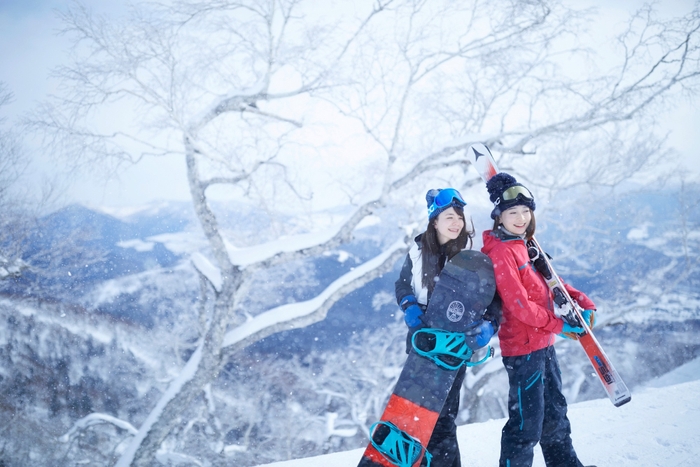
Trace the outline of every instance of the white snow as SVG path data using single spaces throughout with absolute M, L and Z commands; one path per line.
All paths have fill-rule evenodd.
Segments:
M 197 232 L 187 231 L 182 232 L 161 234 L 149 237 L 145 240 L 151 242 L 162 243 L 167 249 L 176 254 L 189 254 L 193 252 L 203 250 L 206 246 L 206 240 L 203 235 Z
M 607 398 L 574 404 L 569 407 L 569 418 L 571 422 L 574 445 L 581 460 L 585 465 L 632 467 L 672 466 L 677 467 L 696 467 L 700 461 L 700 382 L 700 359 L 696 359 L 661 377 L 651 381 L 647 386 L 633 391 L 632 401 L 618 408 L 614 407 Z M 458 430 L 462 465 L 466 467 L 498 466 L 500 443 L 500 434 L 505 418 L 482 423 L 460 426 Z M 355 467 L 363 454 L 363 448 L 310 458 L 266 464 L 269 467 Z M 538 445 L 532 467 L 544 467 L 544 462 Z
M 348 252 L 343 250 L 329 250 L 322 253 L 323 256 L 326 257 L 336 256 L 339 263 L 343 263 L 352 257 L 351 253 Z
M 634 228 L 629 231 L 627 235 L 627 240 L 643 240 L 649 237 L 648 230 L 650 226 L 651 228 L 651 224 L 646 223 L 637 228 Z
M 233 264 L 243 268 L 252 264 L 264 261 L 278 254 L 299 251 L 326 243 L 334 237 L 344 225 L 347 220 L 356 213 L 353 212 L 342 216 L 342 220 L 335 219 L 334 223 L 326 228 L 319 229 L 318 231 L 286 236 L 281 236 L 271 241 L 248 247 L 242 248 L 237 247 L 227 240 L 223 239 L 230 257 Z M 365 227 L 376 224 L 382 220 L 376 216 L 369 216 L 361 221 L 355 228 L 356 230 Z
M 367 227 L 380 224 L 381 223 L 381 219 L 379 216 L 375 215 L 371 215 L 366 217 L 356 226 L 356 230 L 358 230 Z
M 231 240 L 224 238 L 224 243 L 232 263 L 242 268 L 264 261 L 278 254 L 298 251 L 325 243 L 334 237 L 347 219 L 353 213 L 329 217 L 326 212 L 324 218 L 319 215 L 317 225 L 329 225 L 313 232 L 304 233 L 279 237 L 271 241 L 244 247 L 239 247 L 233 244 Z M 146 248 L 150 243 L 151 247 L 156 243 L 162 243 L 165 248 L 176 254 L 191 254 L 207 249 L 207 241 L 201 233 L 192 231 L 175 232 L 151 236 L 141 241 L 137 240 L 122 241 L 118 245 L 124 248 Z M 356 226 L 356 230 L 379 223 L 381 219 L 377 216 L 368 216 Z
M 222 287 L 222 277 L 220 269 L 208 260 L 205 256 L 198 252 L 192 255 L 191 260 L 193 265 L 200 273 L 206 277 L 215 289 L 215 290 L 220 291 Z
M 156 243 L 150 242 L 146 242 L 142 240 L 138 239 L 134 239 L 130 240 L 117 242 L 117 246 L 124 248 L 132 248 L 138 252 L 142 252 L 151 251 L 154 247 Z
M 644 386 L 648 388 L 661 388 L 677 384 L 694 381 L 700 379 L 700 357 L 676 368 L 671 372 L 653 379 L 645 383 Z
M 324 231 L 302 234 L 291 236 L 282 236 L 272 241 L 249 247 L 243 248 L 238 248 L 227 240 L 224 240 L 232 263 L 238 266 L 243 267 L 263 261 L 281 253 L 298 251 L 325 243 L 338 233 L 338 227 L 324 230 Z

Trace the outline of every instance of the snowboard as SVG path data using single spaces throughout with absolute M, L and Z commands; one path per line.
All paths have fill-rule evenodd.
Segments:
M 468 332 L 480 324 L 487 307 L 492 303 L 496 289 L 492 262 L 486 255 L 477 251 L 466 250 L 459 253 L 447 262 L 437 280 L 424 317 L 429 328 L 417 331 L 413 337 L 413 344 L 393 392 L 379 421 L 373 425 L 370 431 L 370 442 L 363 455 L 358 467 L 395 466 L 406 467 L 419 466 L 423 456 L 430 457 L 425 449 L 458 371 L 462 365 L 474 365 L 467 360 L 472 356 L 471 348 L 475 346 Z M 435 353 L 438 348 L 448 348 L 455 352 Z M 452 354 L 461 354 L 459 358 Z

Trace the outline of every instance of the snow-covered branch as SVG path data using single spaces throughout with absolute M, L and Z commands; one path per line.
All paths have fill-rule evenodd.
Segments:
M 348 241 L 352 233 L 359 224 L 382 205 L 379 201 L 374 200 L 365 203 L 357 208 L 353 213 L 330 229 L 320 232 L 298 235 L 291 237 L 282 237 L 270 243 L 244 249 L 238 249 L 227 243 L 228 249 L 233 263 L 241 267 L 249 266 L 255 269 L 267 268 L 297 259 L 315 256 L 332 249 L 343 243 Z
M 137 451 L 153 425 L 157 423 L 165 407 L 174 396 L 178 394 L 186 383 L 192 379 L 199 365 L 202 358 L 202 353 L 203 343 L 201 343 L 192 355 L 185 366 L 180 373 L 170 384 L 167 389 L 158 401 L 138 430 L 134 437 L 129 443 L 127 447 L 114 467 L 127 467 L 131 465 Z
M 193 265 L 196 269 L 211 285 L 216 291 L 221 291 L 222 285 L 222 278 L 220 269 L 215 266 L 205 257 L 200 253 L 198 252 L 193 254 L 191 260 Z
M 138 431 L 133 425 L 125 421 L 103 413 L 93 413 L 76 421 L 68 432 L 67 432 L 58 439 L 62 442 L 67 442 L 78 432 L 95 425 L 107 423 L 126 431 L 131 435 L 137 435 Z
M 332 305 L 349 292 L 368 282 L 393 267 L 397 260 L 406 253 L 406 239 L 402 238 L 389 247 L 379 255 L 340 277 L 330 284 L 326 289 L 313 299 L 307 301 L 283 305 L 258 315 L 226 334 L 222 346 L 230 351 L 235 351 L 276 332 L 303 327 L 323 319 Z

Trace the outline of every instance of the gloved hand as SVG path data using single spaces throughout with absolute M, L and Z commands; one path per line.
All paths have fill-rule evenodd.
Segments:
M 574 340 L 578 340 L 578 334 L 585 332 L 583 327 L 576 327 L 572 326 L 565 322 L 561 332 L 559 335 L 565 338 Z
M 582 316 L 584 320 L 592 330 L 594 326 L 596 321 L 596 319 L 595 310 L 591 309 L 588 309 L 583 311 Z
M 412 338 L 414 333 L 418 330 L 426 326 L 426 324 L 421 318 L 424 314 L 417 301 L 416 297 L 412 294 L 404 297 L 400 302 L 400 307 L 404 312 L 404 320 L 409 329 L 407 334 L 406 349 L 406 353 L 410 353 L 412 346 Z
M 423 315 L 423 310 L 416 304 L 408 306 L 404 312 L 404 320 L 409 328 L 414 328 L 424 324 L 420 317 Z
M 495 333 L 495 330 L 492 323 L 488 320 L 482 320 L 477 324 L 465 331 L 466 343 L 472 350 L 476 350 L 486 346 Z
M 409 328 L 414 328 L 420 326 L 422 327 L 424 324 L 420 317 L 424 314 L 419 305 L 415 296 L 411 294 L 404 297 L 401 301 L 399 305 L 404 312 L 404 321 Z
M 476 348 L 481 348 L 487 345 L 490 340 L 494 334 L 494 329 L 492 323 L 486 320 L 480 324 L 478 328 L 478 332 L 475 336 Z

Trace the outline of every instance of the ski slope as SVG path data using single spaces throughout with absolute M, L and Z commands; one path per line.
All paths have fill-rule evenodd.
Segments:
M 658 466 L 697 467 L 700 463 L 700 359 L 696 359 L 663 376 L 649 382 L 645 387 L 633 390 L 632 402 L 616 409 L 607 398 L 574 404 L 569 407 L 573 441 L 580 459 L 586 465 L 626 467 L 653 467 Z M 500 431 L 506 419 L 500 419 L 477 424 L 472 424 L 459 427 L 458 432 L 463 467 L 497 466 L 500 446 Z M 362 456 L 363 449 L 348 451 L 310 458 L 266 464 L 267 467 L 355 467 Z M 537 445 L 533 467 L 545 467 L 541 453 Z

